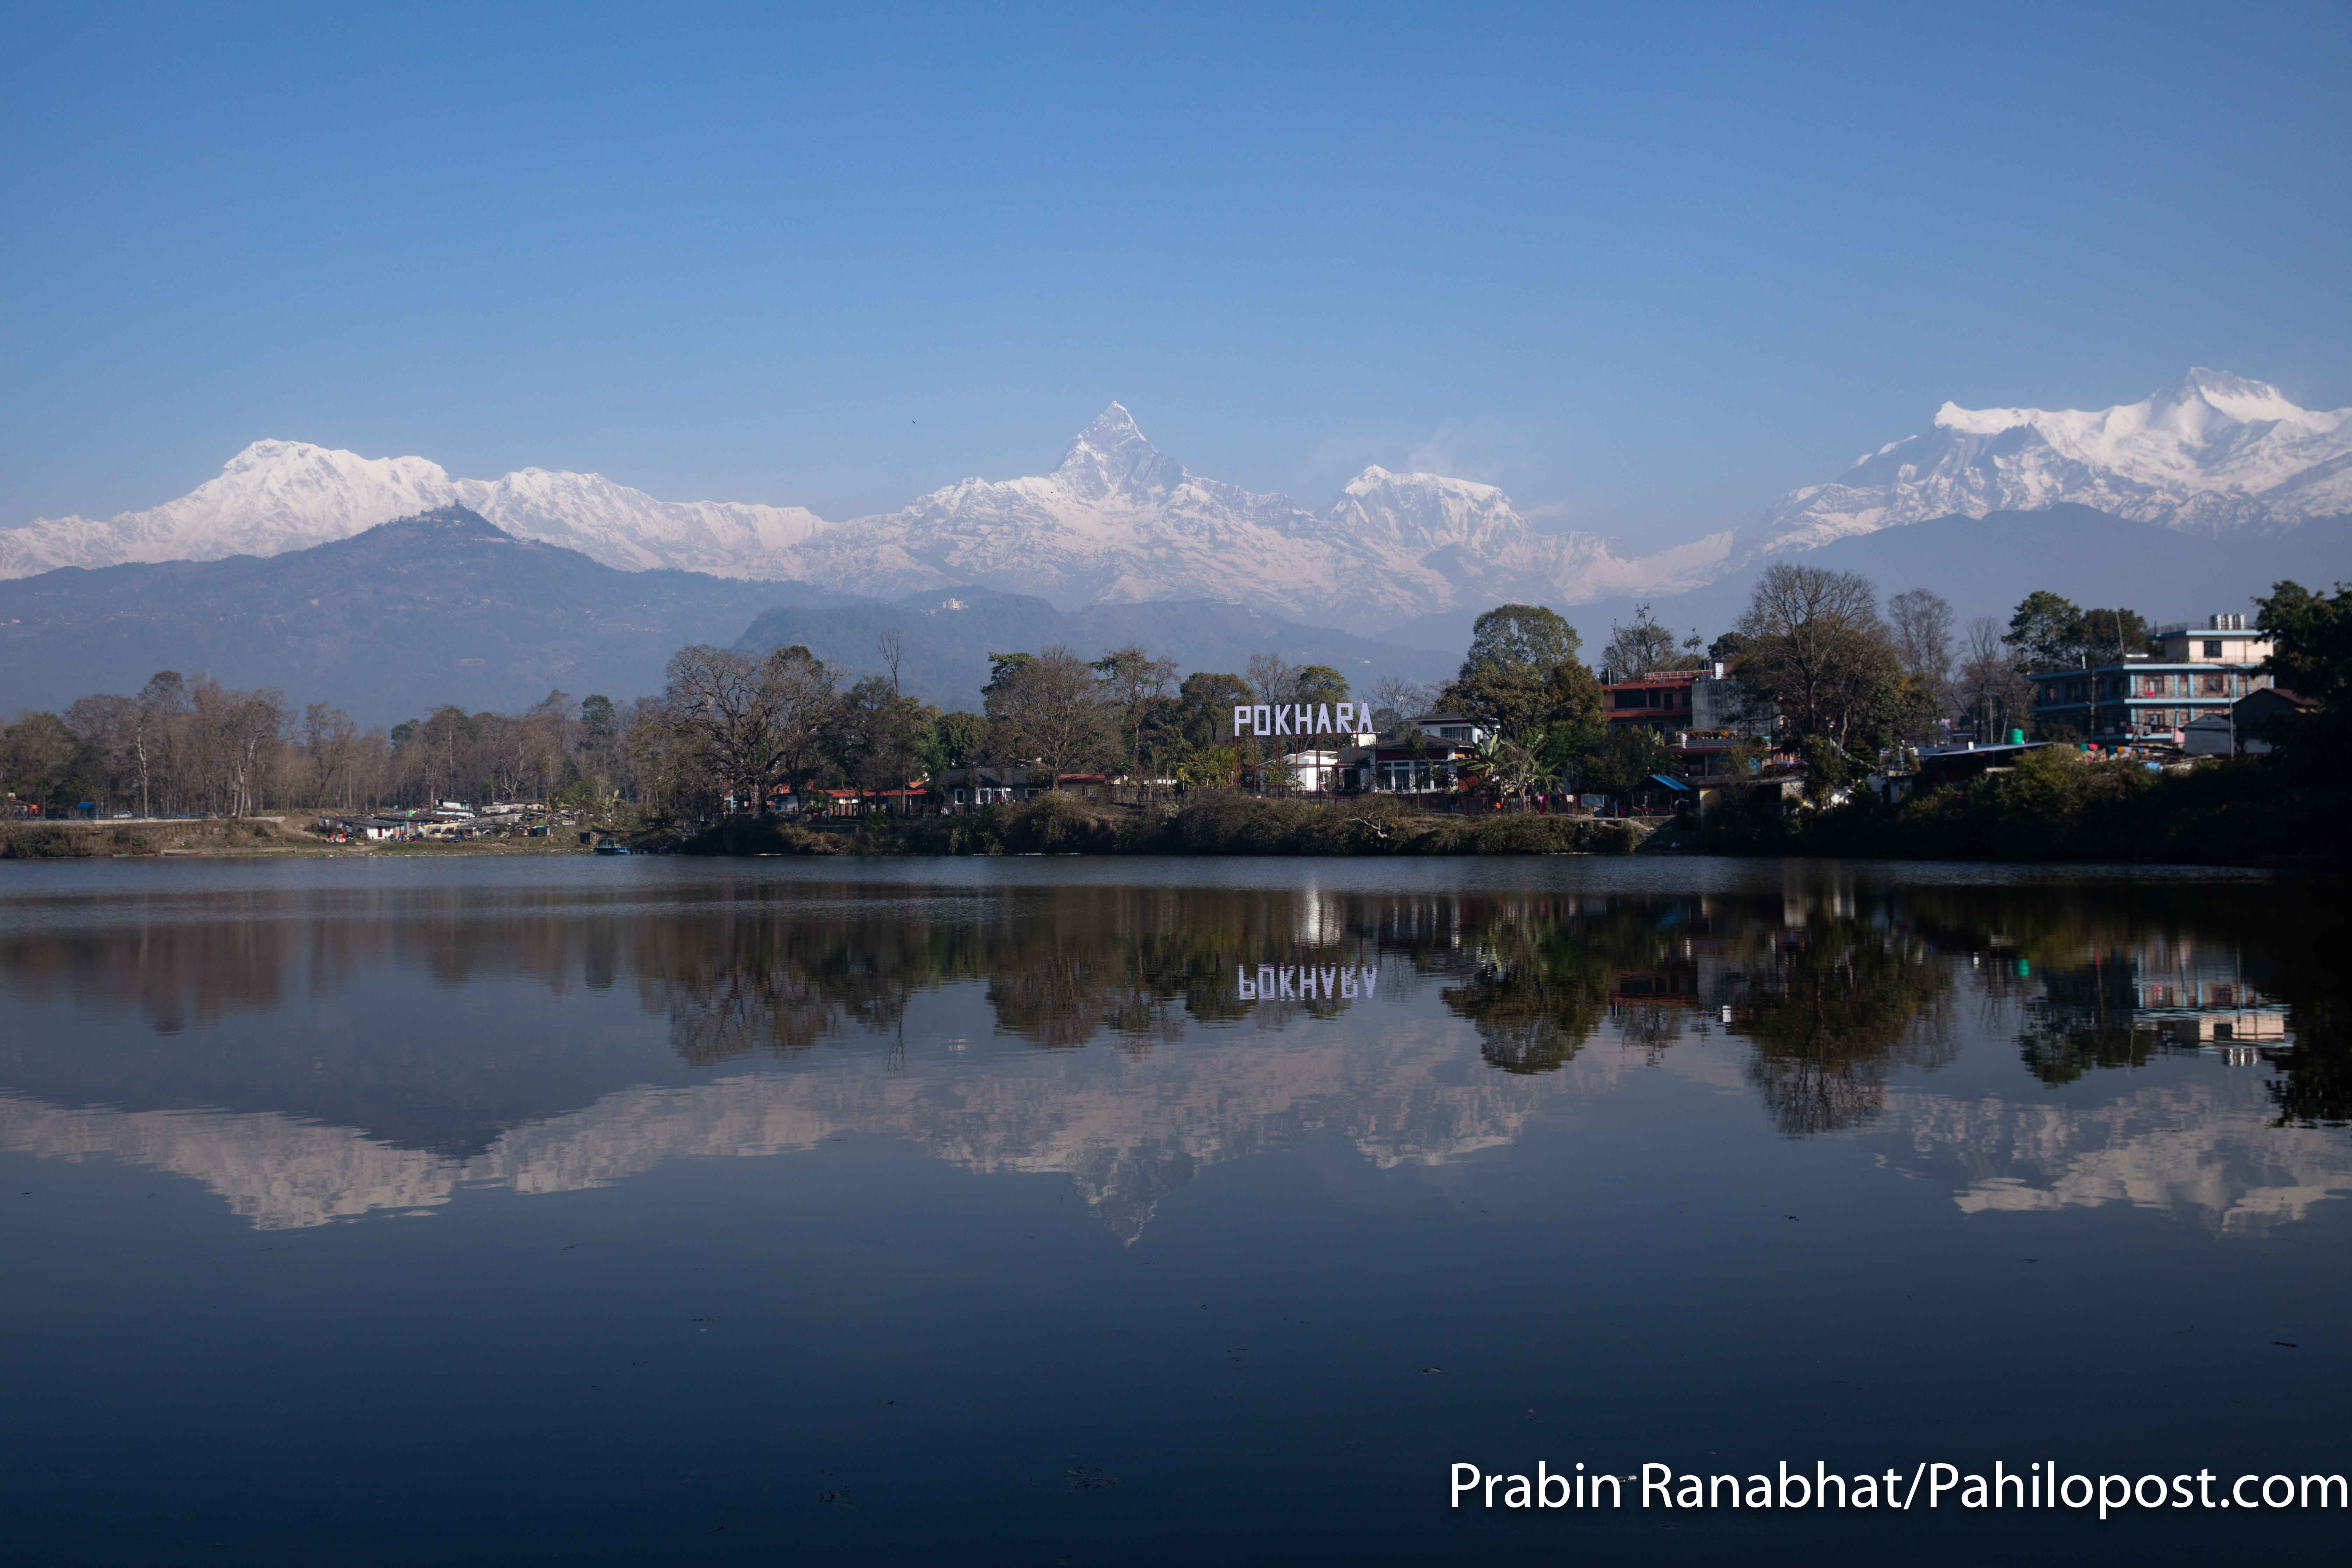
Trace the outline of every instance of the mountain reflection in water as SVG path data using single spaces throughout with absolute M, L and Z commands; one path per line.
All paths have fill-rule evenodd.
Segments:
M 608 1184 L 681 1156 L 777 1154 L 850 1133 L 895 1137 L 971 1171 L 1064 1173 L 1108 1227 L 1131 1241 L 1164 1196 L 1205 1166 L 1318 1133 L 1340 1135 L 1374 1163 L 1445 1163 L 1518 1139 L 1529 1120 L 1605 1100 L 1643 1072 L 1744 1095 L 1785 1135 L 1844 1134 L 1895 1167 L 1948 1186 L 1967 1213 L 2125 1202 L 2175 1212 L 2217 1230 L 2257 1232 L 2352 1188 L 2342 915 L 2262 883 L 1941 885 L 1793 873 L 1784 886 L 1703 891 L 1422 891 L 700 879 L 581 889 L 451 887 L 20 895 L 0 904 L 0 990 L 17 1023 L 0 1047 L 0 1147 L 65 1160 L 103 1154 L 196 1178 L 261 1229 L 436 1207 L 478 1183 L 542 1194 Z M 1362 993 L 1255 996 L 1258 965 L 1373 971 Z

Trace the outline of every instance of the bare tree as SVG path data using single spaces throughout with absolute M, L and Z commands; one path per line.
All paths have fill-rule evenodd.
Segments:
M 1298 669 L 1275 653 L 1252 654 L 1245 667 L 1244 677 L 1263 702 L 1270 704 L 1290 701 L 1295 696 Z
M 138 698 L 138 715 L 133 744 L 139 780 L 142 816 L 154 815 L 151 787 L 159 775 L 168 783 L 173 778 L 174 752 L 187 717 L 189 702 L 184 681 L 178 672 L 167 669 L 152 675 Z
M 1889 637 L 1876 612 L 1874 588 L 1865 577 L 1785 562 L 1768 568 L 1757 584 L 1751 604 L 1738 627 L 1744 641 L 1736 668 L 1754 693 L 1778 704 L 1780 715 L 1797 740 L 1821 736 L 1841 746 L 1874 723 L 1895 717 L 1901 669 Z
M 1894 596 L 1887 603 L 1888 626 L 1908 687 L 1906 702 L 1906 726 L 1915 739 L 1929 739 L 1939 728 L 1939 721 L 1949 717 L 1953 706 L 1951 680 L 1953 611 L 1948 601 L 1931 591 L 1920 587 Z
M 1116 738 L 1109 712 L 1091 667 L 1065 646 L 1048 647 L 1033 659 L 1007 668 L 988 692 L 984 707 L 992 722 L 992 748 L 1003 761 L 1034 763 L 1055 775 L 1103 761 L 1115 752 Z
M 902 695 L 900 681 L 900 668 L 905 647 L 903 632 L 895 626 L 878 633 L 876 638 L 877 651 L 886 668 L 893 697 Z
M 1657 620 L 1651 605 L 1646 602 L 1635 605 L 1630 622 L 1612 624 L 1611 639 L 1602 652 L 1602 664 L 1618 679 L 1641 677 L 1662 670 L 1698 668 L 1698 637 L 1695 631 L 1679 647 L 1675 634 Z
M 2032 687 L 2018 669 L 2016 655 L 2000 621 L 1982 616 L 1971 621 L 1962 646 L 1955 695 L 1959 708 L 1974 721 L 1979 740 L 2015 724 L 2021 724 L 2030 704 Z
M 1433 699 L 1433 694 L 1425 685 L 1399 675 L 1391 674 L 1382 678 L 1372 689 L 1374 721 L 1382 731 L 1394 730 L 1426 711 Z
M 675 654 L 668 668 L 667 698 L 676 716 L 738 808 L 766 811 L 769 788 L 782 777 L 789 737 L 785 710 L 793 697 L 794 654 L 805 657 L 806 649 L 778 649 L 763 660 L 707 645 L 694 645 Z

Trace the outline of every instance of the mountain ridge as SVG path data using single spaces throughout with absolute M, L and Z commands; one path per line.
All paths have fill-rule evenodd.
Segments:
M 1784 494 L 1746 542 L 1740 558 L 1820 546 L 1837 539 L 1948 516 L 1983 517 L 1996 511 L 2042 510 L 2065 502 L 2173 531 L 2211 535 L 2289 530 L 2319 519 L 2352 514 L 2352 409 L 2313 412 L 2293 404 L 2271 384 L 2194 366 L 2174 388 L 2102 410 L 1967 409 L 1947 400 L 1927 431 L 1889 443 L 1862 458 L 1841 479 Z
M 2321 518 L 2352 515 L 2352 410 L 2305 411 L 2269 384 L 2199 366 L 2169 390 L 2103 410 L 1969 409 L 1946 401 L 1925 431 L 1884 445 L 1834 480 L 1790 491 L 1750 526 L 1638 554 L 1593 533 L 1539 533 L 1499 487 L 1444 475 L 1366 467 L 1321 510 L 1198 474 L 1155 447 L 1117 401 L 1079 431 L 1051 472 L 1007 479 L 960 479 L 885 513 L 832 522 L 803 508 L 720 501 L 666 501 L 596 474 L 523 468 L 493 481 L 457 479 L 422 457 L 373 458 L 294 441 L 255 441 L 188 496 L 101 522 L 67 517 L 0 530 L 0 580 L 67 566 L 278 554 L 350 536 L 373 523 L 453 504 L 469 507 L 508 534 L 569 548 L 620 571 L 683 570 L 737 579 L 795 582 L 880 600 L 969 585 L 1043 596 L 1060 608 L 1197 599 L 1244 604 L 1283 618 L 1383 635 L 1405 622 L 1464 616 L 1509 599 L 1572 605 L 1623 595 L 1687 593 L 1760 559 L 1933 520 L 2077 506 L 2168 531 L 2220 537 L 2290 532 Z

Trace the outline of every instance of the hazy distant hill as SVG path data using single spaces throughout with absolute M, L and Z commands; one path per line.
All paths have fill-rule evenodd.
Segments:
M 1839 540 L 1811 550 L 1752 562 L 1720 580 L 1687 593 L 1648 596 L 1665 625 L 1710 637 L 1730 627 L 1748 605 L 1757 575 L 1775 561 L 1862 574 L 1878 584 L 1883 598 L 1912 588 L 1929 587 L 1952 602 L 1959 624 L 1982 614 L 2006 620 L 2017 602 L 2037 587 L 2053 590 L 2086 606 L 2128 605 L 2158 622 L 2201 618 L 2217 611 L 2252 612 L 2252 599 L 2285 576 L 2311 585 L 2352 578 L 2352 520 L 2320 520 L 2288 532 L 2218 539 L 2126 521 L 2081 506 L 2063 503 L 2042 510 L 1937 519 Z M 1564 609 L 1584 637 L 1587 658 L 1597 658 L 1612 621 L 1626 618 L 1636 600 L 1621 595 Z M 1468 635 L 1469 615 L 1417 618 L 1389 634 L 1395 641 L 1430 647 L 1459 647 Z
M 272 556 L 65 569 L 0 584 L 0 717 L 22 708 L 58 708 L 93 691 L 134 692 L 158 668 L 208 674 L 231 687 L 279 686 L 295 704 L 330 700 L 366 723 L 391 724 L 444 703 L 514 711 L 555 689 L 625 699 L 659 690 L 669 655 L 688 643 L 807 644 L 854 676 L 879 672 L 876 635 L 894 626 L 906 637 L 900 680 L 910 693 L 948 706 L 976 708 L 989 668 L 985 654 L 1066 643 L 1091 657 L 1131 640 L 1192 668 L 1238 670 L 1255 651 L 1337 666 L 1365 689 L 1391 668 L 1423 679 L 1450 662 L 1339 633 L 1300 626 L 1241 606 L 1195 602 L 1109 606 L 1065 613 L 1041 599 L 968 588 L 886 605 L 795 583 L 749 581 L 677 571 L 619 571 L 565 547 L 509 536 L 468 510 L 453 506 L 377 526 L 351 538 Z
M 1393 672 L 1423 681 L 1451 674 L 1460 657 L 1381 644 L 1339 631 L 1299 626 L 1241 605 L 1206 601 L 1158 602 L 1060 610 L 1042 598 L 964 587 L 950 593 L 921 593 L 887 604 L 870 601 L 824 607 L 782 607 L 761 614 L 736 646 L 757 652 L 797 643 L 856 675 L 882 673 L 877 637 L 893 629 L 904 637 L 899 679 L 908 693 L 951 708 L 976 709 L 990 671 L 989 652 L 1033 651 L 1059 643 L 1090 659 L 1130 642 L 1180 664 L 1180 674 L 1200 669 L 1240 672 L 1252 653 L 1275 653 L 1295 664 L 1321 663 L 1342 671 L 1355 690 L 1368 695 L 1380 678 Z
M 446 508 L 373 528 L 348 539 L 274 556 L 61 570 L 0 584 L 0 709 L 60 706 L 91 691 L 133 692 L 159 668 L 207 673 L 229 686 L 281 686 L 292 701 L 332 700 L 366 723 L 394 723 L 442 703 L 513 710 L 560 687 L 576 697 L 598 690 L 621 698 L 659 689 L 667 658 L 687 642 L 732 643 L 751 618 L 780 602 L 839 603 L 841 595 L 797 584 L 740 581 L 677 571 L 626 572 L 604 566 L 572 550 L 508 536 L 464 508 Z

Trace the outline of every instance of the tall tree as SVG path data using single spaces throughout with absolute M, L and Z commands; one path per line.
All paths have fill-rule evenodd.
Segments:
M 1296 673 L 1293 684 L 1294 702 L 1312 705 L 1335 704 L 1349 700 L 1349 687 L 1346 676 L 1332 667 L 1318 664 L 1301 667 Z
M 1115 753 L 1117 740 L 1112 716 L 1102 697 L 1091 667 L 1066 647 L 1056 646 L 1004 670 L 987 693 L 985 706 L 992 723 L 992 747 L 1005 761 L 1032 763 L 1053 775 L 1098 766 Z
M 738 807 L 765 813 L 771 788 L 783 779 L 788 748 L 793 741 L 786 711 L 802 648 L 778 648 L 762 660 L 704 644 L 683 648 L 670 661 L 667 696 L 695 745 Z
M 2054 593 L 2039 589 L 2027 596 L 2013 614 L 2004 639 L 2014 651 L 2021 668 L 2029 673 L 2067 668 L 2079 664 L 2084 650 L 2084 617 L 2079 607 Z
M 1252 654 L 1245 666 L 1245 677 L 1259 702 L 1269 704 L 1286 703 L 1294 700 L 1298 669 L 1276 653 Z
M 1177 696 L 1182 710 L 1181 728 L 1187 743 L 1197 750 L 1231 745 L 1235 739 L 1231 720 L 1234 709 L 1254 701 L 1254 689 L 1241 675 L 1226 672 L 1197 671 L 1184 678 Z
M 44 711 L 26 711 L 0 731 L 0 790 L 15 795 L 20 804 L 37 805 L 44 814 L 59 814 L 75 805 L 79 781 L 75 775 L 79 749 L 73 733 L 58 715 Z
M 1377 682 L 1372 690 L 1373 725 L 1381 733 L 1391 733 L 1428 710 L 1435 697 L 1424 684 L 1400 675 L 1390 674 Z
M 1888 601 L 1888 625 L 1906 683 L 1904 706 L 1906 732 L 1914 740 L 1934 739 L 1940 731 L 1939 721 L 1949 716 L 1953 705 L 1951 686 L 1953 614 L 1949 602 L 1929 590 L 1920 587 L 1895 596 Z
M 2080 636 L 2084 649 L 2093 666 L 2109 662 L 2120 664 L 2128 656 L 2151 651 L 2152 645 L 2148 623 L 2138 612 L 2126 608 L 2094 608 L 2084 612 Z
M 1475 624 L 1471 645 L 1455 679 L 1440 697 L 1441 705 L 1458 708 L 1496 728 L 1506 738 L 1523 740 L 1543 723 L 1556 702 L 1553 681 L 1564 666 L 1578 665 L 1579 636 L 1564 618 L 1545 606 L 1511 604 L 1484 613 Z
M 1971 621 L 1962 646 L 1955 691 L 1956 705 L 1973 723 L 1979 739 L 2005 732 L 2009 728 L 2024 726 L 2032 689 L 2019 671 L 2012 648 L 2007 642 L 2000 624 L 1988 616 Z
M 2290 580 L 2275 584 L 2272 595 L 2258 601 L 2258 626 L 2274 638 L 2273 651 L 2263 667 L 2279 687 L 2319 704 L 2316 711 L 2294 715 L 2264 735 L 2289 763 L 2337 773 L 2352 765 L 2352 590 L 2337 582 L 2334 595 L 2309 590 Z
M 1119 717 L 1129 773 L 1135 772 L 1139 763 L 1142 736 L 1142 717 L 1146 704 L 1163 696 L 1178 672 L 1174 660 L 1151 658 L 1140 646 L 1130 643 L 1093 662 L 1091 667 L 1100 679 L 1102 691 Z
M 1678 641 L 1674 632 L 1658 620 L 1649 602 L 1636 605 L 1628 622 L 1612 623 L 1611 639 L 1602 651 L 1601 663 L 1616 679 L 1633 679 L 1664 670 L 1696 668 L 1702 663 L 1697 652 L 1699 639 L 1695 632 L 1685 641 Z
M 959 769 L 971 767 L 981 760 L 986 749 L 988 731 L 987 720 L 980 714 L 958 710 L 941 714 L 933 729 L 934 747 L 942 767 Z
M 184 731 L 190 705 L 185 684 L 178 671 L 165 670 L 154 673 L 138 696 L 137 727 L 132 737 L 133 752 L 138 771 L 142 816 L 152 816 L 158 807 L 153 789 L 159 778 L 168 786 L 176 779 L 176 753 L 184 749 Z
M 1756 695 L 1775 703 L 1793 739 L 1823 734 L 1844 746 L 1895 716 L 1902 671 L 1890 639 L 1876 613 L 1874 588 L 1861 575 L 1783 562 L 1768 568 L 1757 584 L 1749 607 L 1738 625 L 1744 645 L 1734 669 Z

